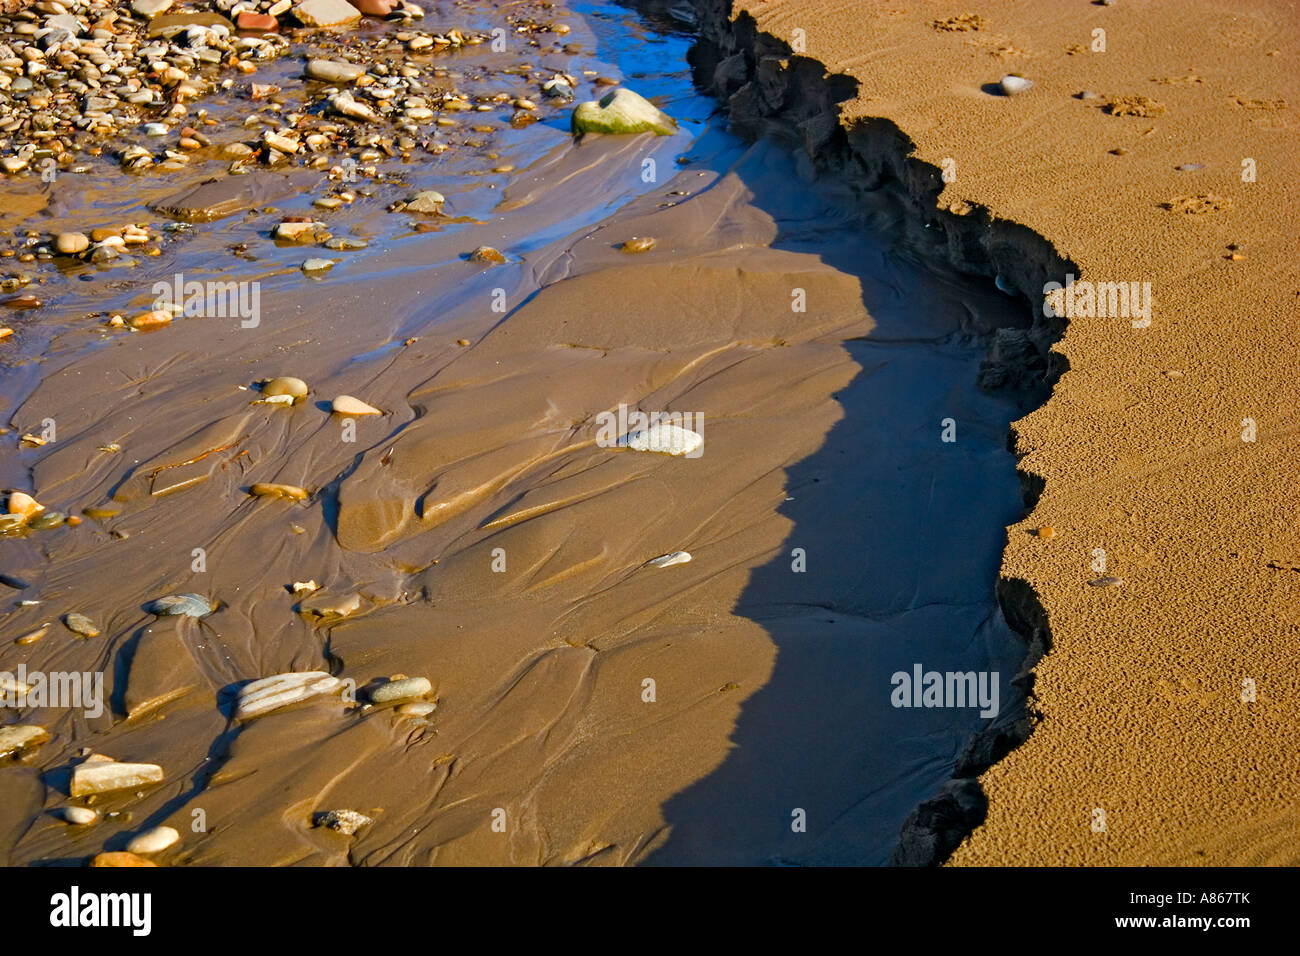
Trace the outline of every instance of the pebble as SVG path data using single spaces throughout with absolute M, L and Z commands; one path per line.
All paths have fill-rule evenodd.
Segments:
M 288 396 L 297 404 L 308 395 L 309 391 L 307 384 L 303 380 L 293 377 L 281 376 L 269 380 L 264 383 L 262 389 L 262 394 L 269 397 Z
M 1033 87 L 1033 82 L 1024 77 L 1012 74 L 1003 77 L 999 82 L 999 86 L 1003 94 L 1007 96 L 1013 96 L 1027 91 Z
M 351 251 L 363 249 L 368 246 L 368 242 L 362 239 L 351 237 L 336 237 L 328 240 L 324 243 L 325 247 L 337 251 Z
M 236 26 L 241 30 L 264 32 L 273 32 L 278 30 L 279 24 L 275 17 L 267 14 L 246 10 L 239 13 L 235 20 Z
M 436 191 L 429 190 L 417 193 L 408 200 L 404 210 L 410 212 L 435 214 L 440 213 L 446 200 L 442 194 Z
M 1125 581 L 1119 577 L 1108 576 L 1095 579 L 1089 581 L 1088 584 L 1095 587 L 1106 587 L 1122 585 Z
M 426 717 L 435 712 L 437 705 L 433 702 L 414 702 L 399 705 L 396 709 L 396 712 L 404 716 L 419 717 Z
M 351 82 L 362 76 L 365 72 L 364 68 L 358 65 L 339 61 L 322 59 L 310 59 L 306 66 L 305 73 L 310 78 L 331 83 L 344 83 Z
M 155 863 L 133 853 L 122 851 L 100 853 L 93 858 L 90 865 L 97 868 L 104 867 L 157 867 Z
M 1056 533 L 1054 526 L 1043 526 L 1037 530 L 1037 537 L 1044 539 L 1051 539 L 1055 537 Z
M 6 307 L 17 310 L 28 310 L 40 308 L 43 304 L 42 300 L 33 294 L 25 294 L 10 298 L 3 303 Z
M 243 720 L 252 719 L 281 708 L 315 697 L 337 693 L 344 687 L 343 682 L 324 672 L 311 671 L 286 673 L 253 681 L 240 689 L 234 719 Z
M 146 611 L 159 617 L 168 616 L 186 616 L 194 618 L 202 618 L 212 613 L 213 608 L 205 598 L 193 592 L 179 595 L 168 595 L 151 601 L 146 607 Z
M 165 12 L 172 6 L 174 0 L 135 0 L 131 5 L 132 12 L 147 19 L 152 19 Z
M 306 221 L 285 221 L 278 224 L 273 231 L 273 238 L 280 241 L 302 244 L 330 238 L 325 223 L 313 220 Z
M 305 500 L 310 497 L 308 491 L 302 487 L 286 484 L 259 482 L 253 484 L 248 491 L 251 495 L 259 497 L 280 497 L 295 500 Z
M 98 819 L 99 813 L 91 808 L 75 806 L 70 806 L 54 811 L 59 818 L 72 825 L 83 826 L 94 823 Z
M 348 617 L 361 609 L 361 596 L 357 592 L 341 595 L 334 595 L 315 593 L 300 602 L 299 609 L 300 613 L 322 621 L 331 621 Z
M 94 794 L 134 788 L 162 782 L 164 777 L 162 768 L 155 764 L 119 762 L 105 759 L 87 761 L 73 768 L 69 794 L 74 798 Z
M 65 626 L 74 633 L 85 638 L 93 638 L 99 636 L 101 632 L 89 617 L 78 612 L 72 612 L 65 615 L 64 620 Z
M 49 739 L 50 735 L 43 727 L 35 725 L 11 725 L 0 728 L 0 757 L 5 757 L 22 750 L 36 746 Z
M 130 325 L 137 330 L 151 330 L 160 328 L 170 324 L 174 318 L 170 310 L 151 310 L 137 315 L 129 320 Z
M 655 246 L 655 239 L 650 237 L 634 237 L 623 242 L 620 247 L 623 252 L 628 253 L 639 253 L 648 251 Z
M 331 412 L 350 417 L 356 416 L 381 415 L 382 411 L 358 399 L 348 395 L 340 395 L 331 401 Z
M 432 692 L 432 684 L 427 678 L 421 677 L 395 679 L 381 685 L 370 692 L 370 700 L 377 704 L 390 703 L 424 697 Z
M 301 268 L 303 272 L 307 273 L 328 271 L 335 264 L 335 260 L 320 258 L 312 258 L 307 260 L 302 264 Z
M 90 239 L 80 232 L 65 232 L 58 235 L 56 239 L 56 247 L 61 254 L 68 255 L 75 255 L 85 251 L 89 246 Z
M 624 435 L 619 441 L 619 445 L 638 451 L 658 452 L 676 456 L 691 454 L 703 445 L 703 438 L 698 433 L 680 426 L 657 421 L 648 428 Z
M 626 134 L 652 132 L 658 135 L 671 135 L 677 131 L 676 121 L 640 95 L 626 88 L 620 88 L 610 92 L 599 100 L 581 103 L 574 108 L 571 118 L 571 131 L 575 134 L 589 133 Z M 548 91 L 544 85 L 544 91 L 549 92 L 560 89 L 554 84 Z
M 361 828 L 374 822 L 372 818 L 358 811 L 347 809 L 339 809 L 323 812 L 316 816 L 315 826 L 323 826 L 347 836 L 353 835 Z
M 304 0 L 292 9 L 295 17 L 303 24 L 310 27 L 326 27 L 347 24 L 359 19 L 362 13 L 345 0 Z
M 692 560 L 692 556 L 689 552 L 683 551 L 677 551 L 654 558 L 647 562 L 648 565 L 658 568 L 664 568 L 674 566 L 680 564 L 688 563 Z
M 134 854 L 147 855 L 161 852 L 179 842 L 180 836 L 177 830 L 169 826 L 157 826 L 141 833 L 131 839 L 127 846 L 127 851 Z
M 491 264 L 502 264 L 506 262 L 505 256 L 498 250 L 492 247 L 486 246 L 480 246 L 470 253 L 468 259 L 473 262 Z
M 13 491 L 9 493 L 7 504 L 7 513 L 12 514 L 17 514 L 26 518 L 30 518 L 44 511 L 44 507 L 37 502 L 33 497 L 24 492 L 18 491 Z

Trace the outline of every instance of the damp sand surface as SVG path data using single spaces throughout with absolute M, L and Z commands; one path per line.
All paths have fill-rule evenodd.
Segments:
M 1003 720 L 1021 703 L 1012 681 L 1025 647 L 1004 625 L 991 595 L 1005 526 L 1021 513 L 1005 428 L 1025 408 L 974 387 L 989 330 L 1021 321 L 1022 309 L 988 283 L 974 285 L 923 265 L 888 240 L 903 213 L 885 195 L 851 218 L 847 196 L 806 183 L 781 147 L 740 145 L 688 83 L 685 38 L 615 6 L 578 6 L 569 39 L 586 47 L 554 66 L 623 76 L 682 121 L 676 136 L 568 138 L 562 114 L 437 163 L 414 163 L 329 220 L 332 233 L 369 239 L 356 253 L 274 245 L 268 233 L 283 216 L 310 213 L 311 187 L 192 228 L 136 267 L 49 278 L 48 305 L 27 317 L 6 371 L 4 482 L 84 522 L 3 539 L 4 570 L 31 586 L 12 592 L 0 620 L 4 670 L 104 672 L 104 714 L 49 708 L 19 712 L 52 739 L 0 769 L 0 856 L 11 864 L 73 864 L 161 824 L 184 835 L 157 859 L 172 864 L 884 863 L 907 814 L 939 787 L 980 718 L 975 709 L 896 709 L 890 675 L 912 669 L 998 672 Z M 57 181 L 45 210 L 23 221 L 44 234 L 91 218 L 163 221 L 151 205 L 203 181 L 204 171 L 122 183 L 111 170 Z M 259 318 L 183 317 L 152 333 L 104 329 L 104 314 L 148 308 L 153 284 L 176 277 L 259 282 Z M 101 822 L 74 830 L 47 812 L 68 803 L 69 775 L 87 751 L 163 767 L 163 783 L 92 799 Z M 620 407 L 695 415 L 704 453 L 680 458 L 604 446 L 600 415 Z M 359 688 L 357 705 L 335 693 L 250 720 L 236 720 L 237 693 L 248 681 L 290 671 L 324 671 Z M 421 189 L 439 189 L 457 216 L 427 232 L 386 205 Z M 428 677 L 430 712 L 368 704 L 368 690 L 398 676 Z M 311 394 L 292 407 L 258 404 L 257 381 L 301 377 Z M 156 597 L 197 593 L 216 610 L 201 618 L 150 614 Z M 351 836 L 313 824 L 317 814 L 346 807 L 372 819 Z M 79 638 L 57 620 L 71 610 L 89 615 L 103 633 Z M 381 412 L 349 419 L 327 410 L 345 393 Z M 301 487 L 307 498 L 249 495 L 255 483 Z M 283 192 L 274 172 L 253 171 L 248 189 Z M 339 260 L 317 279 L 298 269 L 309 255 Z M 49 419 L 58 427 L 55 441 L 18 446 Z M 480 245 L 502 250 L 501 265 L 466 259 Z M 681 549 L 693 560 L 661 569 L 646 562 Z M 654 248 L 632 256 L 619 245 L 649 235 Z M 470 176 L 489 162 L 517 167 L 496 177 Z M 40 640 L 12 643 L 53 620 Z

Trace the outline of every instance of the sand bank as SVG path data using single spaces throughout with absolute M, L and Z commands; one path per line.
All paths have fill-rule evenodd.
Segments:
M 932 254 L 968 271 L 1001 278 L 1027 298 L 1033 321 L 1010 367 L 1054 386 L 1050 402 L 1014 425 L 1014 443 L 1030 512 L 1008 530 L 999 590 L 1008 617 L 1034 646 L 1033 713 L 1038 723 L 1025 743 L 979 775 L 988 817 L 951 858 L 958 864 L 1294 863 L 1297 859 L 1298 628 L 1300 545 L 1294 494 L 1297 356 L 1293 318 L 1298 244 L 1296 21 L 1294 8 L 1281 3 L 1087 3 L 873 4 L 794 2 L 703 3 L 706 30 L 723 48 L 704 64 L 743 129 L 787 135 L 833 173 L 868 187 L 891 183 L 913 200 L 913 225 L 929 227 Z M 1039 308 L 1047 282 L 1151 283 L 1150 324 L 1137 315 L 1078 312 L 1067 322 Z M 967 788 L 928 809 L 952 840 L 984 812 Z M 1032 90 L 1000 96 L 998 80 L 1014 72 L 1033 80 Z

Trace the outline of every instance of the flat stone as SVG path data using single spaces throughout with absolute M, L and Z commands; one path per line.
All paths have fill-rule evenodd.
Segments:
M 276 17 L 251 11 L 243 11 L 235 19 L 236 26 L 240 30 L 260 32 L 277 32 L 279 24 Z
M 307 490 L 298 486 L 276 483 L 259 482 L 253 484 L 250 488 L 250 494 L 257 497 L 280 497 L 295 500 L 306 500 L 309 496 Z
M 43 727 L 35 725 L 8 725 L 0 728 L 0 757 L 4 757 L 22 750 L 37 746 L 49 739 L 50 735 Z
M 173 0 L 134 0 L 131 5 L 132 13 L 150 20 L 166 11 L 173 5 Z
M 309 78 L 331 83 L 345 83 L 354 81 L 365 73 L 364 67 L 358 65 L 339 61 L 322 59 L 310 59 L 306 65 L 305 72 Z
M 689 563 L 692 559 L 691 553 L 684 551 L 677 551 L 660 556 L 650 560 L 647 564 L 657 568 L 664 568 L 674 566 L 680 564 Z
M 440 213 L 445 202 L 445 197 L 437 191 L 430 190 L 415 194 L 406 204 L 405 211 L 426 214 L 433 214 Z
M 164 777 L 162 767 L 154 764 L 120 762 L 108 760 L 85 762 L 76 766 L 72 773 L 70 792 L 74 798 L 94 794 L 141 787 L 162 782 Z
M 285 673 L 254 681 L 239 690 L 235 716 L 236 720 L 248 720 L 306 700 L 339 692 L 344 685 L 341 681 L 324 672 L 311 671 Z
M 311 258 L 302 263 L 301 270 L 306 273 L 316 273 L 328 271 L 334 266 L 335 260 L 320 258 Z
M 703 446 L 703 438 L 698 433 L 677 425 L 661 422 L 656 422 L 645 429 L 630 433 L 619 439 L 619 445 L 638 451 L 665 453 L 673 456 L 690 455 Z
M 379 704 L 415 699 L 426 696 L 432 692 L 432 683 L 426 678 L 420 677 L 393 680 L 383 684 L 373 690 L 369 695 L 372 702 Z
M 98 812 L 91 808 L 75 806 L 68 806 L 55 811 L 55 815 L 69 824 L 83 826 L 94 823 L 98 818 Z
M 169 595 L 156 599 L 148 604 L 146 608 L 148 612 L 160 617 L 167 616 L 186 616 L 194 618 L 202 618 L 211 613 L 213 609 L 206 599 L 200 595 L 192 593 L 177 595 Z
M 135 836 L 127 845 L 127 851 L 134 854 L 145 855 L 161 852 L 180 841 L 179 832 L 170 826 L 157 826 Z
M 304 0 L 292 9 L 294 16 L 304 25 L 314 27 L 326 27 L 347 24 L 360 19 L 361 13 L 345 0 Z
M 91 619 L 85 615 L 78 612 L 72 612 L 65 615 L 64 624 L 72 632 L 82 637 L 91 638 L 99 636 L 101 632 Z

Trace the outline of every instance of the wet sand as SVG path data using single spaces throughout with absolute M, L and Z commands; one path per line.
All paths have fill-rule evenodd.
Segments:
M 175 826 L 183 839 L 156 859 L 167 864 L 885 863 L 908 813 L 946 780 L 981 719 L 975 709 L 901 709 L 891 705 L 891 675 L 914 667 L 1000 674 L 999 726 L 1017 717 L 1023 641 L 1005 625 L 992 594 L 1004 527 L 1021 513 L 1006 427 L 1040 396 L 975 387 L 993 329 L 1025 324 L 1016 302 L 987 281 L 962 281 L 903 242 L 906 212 L 887 191 L 863 204 L 832 184 L 811 185 L 779 144 L 742 145 L 688 82 L 685 35 L 658 33 L 629 11 L 595 4 L 565 18 L 580 52 L 549 52 L 546 69 L 622 74 L 680 120 L 678 135 L 569 138 L 565 108 L 534 125 L 376 179 L 371 194 L 327 215 L 308 205 L 327 181 L 296 195 L 273 170 L 248 173 L 251 211 L 197 225 L 133 269 L 74 266 L 7 345 L 5 482 L 84 522 L 4 539 L 6 572 L 30 584 L 3 614 L 3 667 L 104 673 L 110 706 L 99 716 L 39 707 L 16 715 L 52 737 L 0 769 L 2 855 L 9 864 L 75 865 L 155 825 Z M 21 222 L 43 235 L 101 220 L 165 223 L 152 208 L 210 174 L 201 169 L 132 178 L 130 190 L 98 166 L 83 179 L 63 174 Z M 260 281 L 260 322 L 186 317 L 150 333 L 105 326 L 106 315 L 148 309 L 151 283 L 175 276 Z M 600 445 L 600 415 L 620 407 L 698 415 L 705 452 L 685 459 Z M 162 766 L 163 784 L 89 799 L 101 822 L 73 828 L 50 814 L 68 803 L 69 773 L 92 753 Z M 243 722 L 233 716 L 240 687 L 288 671 L 326 671 L 359 687 L 359 706 L 333 695 Z M 284 216 L 306 214 L 371 244 L 348 254 L 273 245 L 268 233 Z M 398 675 L 429 677 L 437 710 L 423 715 L 366 703 L 367 691 Z M 423 233 L 388 205 L 429 187 L 445 192 L 452 218 Z M 294 407 L 258 404 L 257 382 L 285 374 L 305 379 L 312 393 Z M 150 601 L 192 591 L 217 608 L 202 620 L 153 616 Z M 312 824 L 322 811 L 348 808 L 374 818 L 352 838 Z M 382 412 L 347 422 L 327 410 L 336 395 L 353 395 Z M 303 487 L 304 501 L 249 496 L 264 481 Z M 75 609 L 103 632 L 78 639 L 58 619 Z M 32 448 L 16 440 L 54 420 L 58 439 Z M 606 51 L 632 34 L 648 44 L 638 60 Z M 340 260 L 317 279 L 297 267 L 316 254 Z M 483 244 L 504 252 L 500 266 L 466 260 Z M 630 255 L 618 246 L 636 235 L 656 238 L 651 251 Z M 659 569 L 646 562 L 683 549 L 691 562 Z M 508 175 L 472 178 L 488 161 L 516 166 Z M 53 627 L 33 643 L 10 643 L 48 621 Z M 956 421 L 958 441 L 943 442 L 944 418 Z
M 1009 528 L 1001 572 L 1003 603 L 1024 634 L 1050 650 L 1035 666 L 1031 707 L 1039 721 L 1026 742 L 980 775 L 988 817 L 951 857 L 954 864 L 1294 864 L 1299 859 L 1296 646 L 1300 585 L 1294 490 L 1297 357 L 1294 326 L 1297 238 L 1296 10 L 1282 3 L 1016 3 L 867 5 L 795 2 L 737 2 L 735 23 L 713 2 L 709 32 L 750 57 L 733 63 L 732 106 L 750 127 L 783 127 L 811 98 L 785 99 L 794 73 L 842 102 L 831 114 L 802 129 L 815 154 L 839 143 L 862 169 L 899 187 L 942 237 L 933 251 L 965 270 L 1001 275 L 1037 309 L 1048 281 L 1151 282 L 1154 306 L 1149 327 L 1134 327 L 1128 316 L 1077 314 L 1066 323 L 1037 319 L 1039 356 L 1062 373 L 1047 404 L 1014 424 L 1014 445 L 1032 512 Z M 998 95 L 998 78 L 1013 72 L 1031 79 L 1033 88 L 1014 97 Z M 1093 49 L 1101 28 L 1106 50 Z M 789 54 L 799 42 L 807 60 Z

